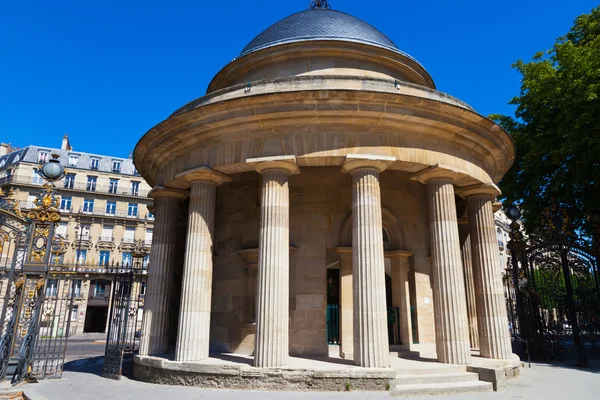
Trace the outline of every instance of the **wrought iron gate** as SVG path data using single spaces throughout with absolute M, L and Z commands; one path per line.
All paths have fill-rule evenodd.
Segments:
M 528 247 L 523 235 L 516 231 L 519 225 L 513 222 L 512 240 L 510 244 L 512 263 L 505 278 L 505 290 L 515 352 L 525 356 L 526 344 L 533 359 L 552 360 L 576 359 L 580 365 L 586 364 L 588 358 L 600 358 L 600 281 L 597 257 L 590 251 L 572 242 L 561 240 L 552 240 Z
M 107 337 L 104 362 L 102 372 L 102 377 L 119 380 L 122 376 L 131 374 L 134 353 L 139 349 L 139 342 L 141 335 L 141 327 L 143 307 L 143 302 L 147 272 L 147 267 L 141 261 L 148 252 L 142 240 L 136 241 L 132 254 L 135 261 L 132 265 L 116 266 L 114 270 L 114 278 L 112 288 L 112 299 L 110 308 L 109 325 Z
M 39 195 L 34 201 L 34 207 L 26 211 L 22 210 L 11 189 L 5 192 L 0 188 L 0 294 L 2 298 L 0 352 L 0 380 L 12 375 L 12 384 L 18 383 L 27 377 L 41 379 L 62 377 L 67 337 L 69 333 L 70 315 L 73 299 L 72 279 L 57 267 L 50 266 L 66 251 L 66 244 L 59 240 L 54 240 L 54 224 L 60 220 L 59 201 L 53 189 L 52 182 L 63 177 L 64 170 L 58 161 L 57 156 L 53 154 L 53 160 L 39 168 L 46 180 Z

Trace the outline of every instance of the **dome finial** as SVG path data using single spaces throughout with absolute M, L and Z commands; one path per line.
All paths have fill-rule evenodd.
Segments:
M 310 9 L 331 9 L 331 6 L 329 5 L 327 0 L 313 0 L 310 5 Z

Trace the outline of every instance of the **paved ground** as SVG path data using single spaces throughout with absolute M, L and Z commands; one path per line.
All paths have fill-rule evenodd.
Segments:
M 136 400 L 142 398 L 149 400 L 175 399 L 179 400 L 206 399 L 229 400 L 248 400 L 313 399 L 346 399 L 350 400 L 387 399 L 392 397 L 386 392 L 349 392 L 345 393 L 331 392 L 327 393 L 305 392 L 273 392 L 214 390 L 194 388 L 153 385 L 134 381 L 124 378 L 120 381 L 107 380 L 100 377 L 104 347 L 103 336 L 91 336 L 73 337 L 68 346 L 66 370 L 61 380 L 40 382 L 23 386 L 25 392 L 31 400 L 79 400 L 83 397 L 87 400 Z M 547 400 L 562 399 L 575 400 L 596 399 L 600 398 L 600 362 L 585 370 L 579 370 L 567 364 L 533 364 L 533 369 L 523 368 L 521 378 L 510 381 L 505 391 L 493 393 L 436 397 L 442 400 L 506 400 L 510 399 Z M 418 397 L 423 400 L 432 399 L 434 397 Z

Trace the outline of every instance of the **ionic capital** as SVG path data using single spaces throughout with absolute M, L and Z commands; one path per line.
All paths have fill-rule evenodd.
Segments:
M 440 164 L 439 164 L 424 169 L 414 174 L 409 178 L 412 180 L 417 181 L 423 184 L 426 184 L 431 181 L 438 180 L 449 180 L 454 183 L 465 176 L 465 173 Z
M 458 195 L 466 199 L 476 196 L 489 196 L 492 200 L 502 193 L 499 188 L 493 183 L 488 184 L 481 184 L 458 188 L 455 191 Z
M 182 190 L 160 186 L 155 186 L 150 192 L 147 196 L 155 200 L 158 199 L 168 198 L 169 199 L 183 200 L 188 197 L 188 193 Z
M 264 157 L 248 159 L 246 161 L 247 164 L 251 164 L 258 173 L 261 174 L 265 171 L 270 170 L 282 170 L 286 172 L 290 175 L 294 174 L 298 174 L 300 171 L 295 156 L 291 155 L 281 156 Z
M 174 177 L 177 179 L 182 179 L 191 185 L 194 182 L 208 182 L 216 184 L 217 186 L 232 180 L 228 175 L 226 175 L 207 167 L 198 167 L 178 174 Z
M 377 169 L 380 173 L 387 169 L 389 165 L 396 161 L 395 157 L 382 156 L 378 155 L 356 154 L 348 154 L 342 166 L 342 173 L 350 173 L 355 170 L 363 168 L 368 168 Z

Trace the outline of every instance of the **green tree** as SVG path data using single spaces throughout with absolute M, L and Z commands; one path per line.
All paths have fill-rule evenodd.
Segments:
M 525 219 L 526 228 L 532 232 L 543 223 L 542 218 L 545 210 L 555 206 L 565 210 L 573 226 L 587 233 L 592 232 L 587 216 L 600 210 L 600 6 L 589 13 L 579 16 L 570 30 L 565 36 L 558 38 L 554 46 L 549 51 L 537 53 L 529 63 L 520 60 L 513 65 L 522 75 L 520 95 L 512 99 L 510 103 L 516 105 L 515 117 L 496 115 L 489 116 L 511 134 L 515 141 L 517 149 L 515 164 L 502 181 L 500 185 L 507 202 L 520 202 Z

